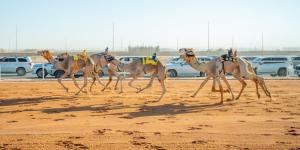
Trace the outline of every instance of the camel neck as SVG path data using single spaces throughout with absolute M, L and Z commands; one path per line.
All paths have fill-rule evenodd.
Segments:
M 204 63 L 200 63 L 197 59 L 196 57 L 193 57 L 191 61 L 192 62 L 187 62 L 190 66 L 196 70 L 201 71 L 205 70 L 204 69 Z

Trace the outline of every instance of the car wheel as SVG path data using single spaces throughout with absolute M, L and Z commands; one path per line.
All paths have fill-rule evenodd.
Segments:
M 200 72 L 200 77 L 205 77 L 206 76 L 205 72 Z
M 74 75 L 75 78 L 79 78 L 81 76 L 79 75 Z
M 254 70 L 255 74 L 257 74 L 257 68 L 252 69 Z
M 286 68 L 281 68 L 279 69 L 277 74 L 279 75 L 277 76 L 284 77 L 282 76 L 287 76 L 287 72 Z
M 63 70 L 59 70 L 55 72 L 55 78 L 60 78 L 64 73 L 64 71 Z
M 23 68 L 18 68 L 16 71 L 17 75 L 20 76 L 24 76 L 26 74 L 26 70 Z
M 177 77 L 177 73 L 176 70 L 168 70 L 167 73 L 169 77 Z
M 38 69 L 36 73 L 38 78 L 43 78 L 43 70 L 42 69 Z M 46 69 L 44 69 L 44 76 L 45 78 L 48 74 Z

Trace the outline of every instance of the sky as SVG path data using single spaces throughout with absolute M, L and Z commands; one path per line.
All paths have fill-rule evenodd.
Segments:
M 0 48 L 14 50 L 16 46 L 16 27 L 18 31 L 18 48 L 23 49 L 29 49 L 33 48 L 44 49 L 67 49 L 98 48 L 103 49 L 107 46 L 113 48 L 113 38 L 114 40 L 114 49 L 125 49 L 128 45 L 135 46 L 153 46 L 158 45 L 163 48 L 191 47 L 203 49 L 207 49 L 208 45 L 208 25 L 209 27 L 209 44 L 211 48 L 228 48 L 232 47 L 239 48 L 262 48 L 262 38 L 265 49 L 275 49 L 285 47 L 300 47 L 300 0 L 0 0 Z M 113 25 L 114 27 L 114 38 L 113 37 Z

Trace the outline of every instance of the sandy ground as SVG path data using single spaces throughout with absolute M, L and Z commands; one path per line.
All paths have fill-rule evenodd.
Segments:
M 120 94 L 116 91 L 112 90 L 101 92 L 99 87 L 89 94 L 83 93 L 78 96 L 74 96 L 76 90 L 71 81 L 64 81 L 71 91 L 66 94 L 56 81 L 34 82 L 0 82 L 0 149 L 296 149 L 300 149 L 300 80 L 266 80 L 267 85 L 273 96 L 272 102 L 260 91 L 262 98 L 257 99 L 255 92 L 254 84 L 248 81 L 248 86 L 239 101 L 227 101 L 222 105 L 215 104 L 219 101 L 219 93 L 210 93 L 211 82 L 194 98 L 189 97 L 203 80 L 166 80 L 168 92 L 160 102 L 152 102 L 159 97 L 160 89 L 159 85 L 156 81 L 151 89 L 138 94 L 126 84 L 125 89 L 126 93 Z M 237 81 L 230 81 L 236 96 L 241 86 Z M 144 86 L 147 81 L 139 80 L 135 85 Z M 230 94 L 225 93 L 225 99 L 230 98 Z

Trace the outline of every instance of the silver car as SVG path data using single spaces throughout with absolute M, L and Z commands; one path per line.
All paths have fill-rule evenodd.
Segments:
M 1 73 L 17 73 L 18 76 L 24 76 L 27 72 L 31 72 L 32 70 L 32 65 L 33 67 L 32 61 L 30 57 L 4 57 L 0 59 L 0 65 Z
M 65 72 L 63 70 L 59 70 L 55 69 L 51 63 L 47 63 L 43 64 L 34 64 L 33 67 L 32 74 L 36 74 L 38 78 L 42 78 L 43 76 L 43 66 L 44 68 L 44 77 L 46 77 L 48 75 L 55 76 L 53 77 L 58 78 L 62 76 Z M 81 70 L 74 74 L 75 77 L 79 77 L 83 75 L 83 71 Z
M 169 77 L 179 77 L 177 76 L 186 77 L 194 77 L 199 76 L 201 77 L 206 76 L 204 72 L 201 72 L 194 69 L 188 64 L 183 60 L 181 58 L 177 57 L 178 58 L 173 58 L 167 62 L 166 67 L 167 73 Z M 201 62 L 205 62 L 203 63 L 210 61 L 214 59 L 214 58 L 209 56 L 206 56 L 202 57 L 198 57 L 198 61 Z
M 292 74 L 293 69 L 293 65 L 290 57 L 282 56 L 268 56 L 264 57 L 259 57 L 252 61 L 252 64 L 255 71 L 258 75 L 267 74 L 271 75 L 272 76 L 287 76 L 288 74 Z

